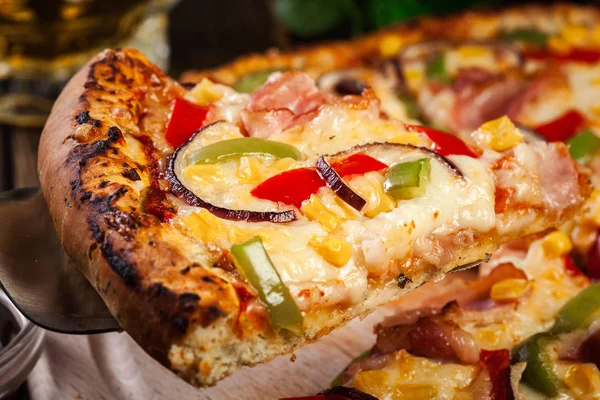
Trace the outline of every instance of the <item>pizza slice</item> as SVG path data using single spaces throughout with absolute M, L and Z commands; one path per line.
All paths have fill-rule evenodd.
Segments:
M 377 338 L 374 346 L 354 360 L 335 381 L 334 385 L 345 385 L 380 399 L 413 398 L 444 399 L 542 399 L 547 398 L 592 399 L 600 392 L 599 350 L 600 284 L 592 284 L 571 262 L 557 238 L 564 233 L 554 232 L 531 243 L 519 241 L 501 248 L 487 264 L 481 265 L 478 272 L 472 270 L 450 275 L 441 282 L 426 285 L 404 297 L 393 306 L 393 313 L 376 327 Z M 332 392 L 343 393 L 346 389 L 336 388 Z
M 589 181 L 562 143 L 524 143 L 522 133 L 507 120 L 489 131 L 489 145 L 474 148 L 443 132 L 382 117 L 379 100 L 369 88 L 342 97 L 320 89 L 309 75 L 298 71 L 275 72 L 251 95 L 205 80 L 188 90 L 155 67 L 141 53 L 128 49 L 104 51 L 74 77 L 58 99 L 40 141 L 39 171 L 42 187 L 61 241 L 126 331 L 150 354 L 194 385 L 210 385 L 244 365 L 253 365 L 294 350 L 339 326 L 456 269 L 480 263 L 504 242 L 555 227 L 575 215 L 589 191 Z

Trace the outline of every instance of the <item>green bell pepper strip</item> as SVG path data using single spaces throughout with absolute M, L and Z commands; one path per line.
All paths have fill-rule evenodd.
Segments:
M 251 239 L 240 244 L 232 245 L 231 254 L 235 267 L 246 280 L 258 291 L 261 301 L 266 305 L 274 331 L 279 332 L 283 329 L 288 330 L 297 335 L 301 335 L 303 331 L 303 317 L 288 289 L 284 284 L 267 253 L 260 238 L 256 236 Z
M 388 194 L 396 199 L 410 199 L 422 196 L 425 194 L 427 184 L 429 180 L 430 162 L 430 158 L 425 158 L 414 161 L 396 164 L 391 167 L 386 175 L 386 179 L 384 183 L 384 191 Z
M 450 80 L 446 67 L 445 55 L 443 53 L 438 55 L 427 63 L 425 70 L 425 74 L 428 79 L 442 84 L 447 84 Z
M 523 43 L 541 47 L 546 45 L 549 35 L 545 33 L 538 30 L 526 28 L 522 28 L 504 32 L 500 35 L 500 38 L 505 40 L 521 42 Z
M 276 158 L 284 158 L 288 157 L 297 160 L 301 159 L 301 152 L 293 146 L 280 142 L 250 137 L 239 138 L 226 140 L 208 145 L 193 153 L 189 157 L 188 161 L 189 165 L 219 163 L 238 159 L 243 156 L 256 155 L 270 156 Z
M 596 320 L 600 318 L 600 283 L 596 283 L 589 286 L 564 305 L 558 313 L 554 327 L 549 331 L 553 334 L 567 333 L 579 329 L 586 329 Z
M 549 397 L 555 397 L 558 393 L 561 386 L 561 383 L 552 370 L 552 358 L 548 348 L 554 339 L 549 333 L 538 333 L 527 340 L 518 347 L 512 362 L 526 362 L 527 364 L 522 376 L 522 380 L 535 389 Z
M 370 355 L 371 351 L 371 349 L 369 349 L 360 354 L 351 360 L 347 367 L 339 374 L 336 377 L 331 383 L 331 387 L 339 386 L 343 386 L 344 382 L 343 383 L 342 378 L 345 372 L 350 365 L 358 361 L 362 360 L 366 358 Z
M 275 69 L 269 69 L 247 74 L 239 79 L 233 86 L 235 90 L 241 93 L 245 93 L 252 94 L 266 82 L 268 78 L 271 74 L 281 70 Z
M 590 159 L 600 148 L 600 138 L 591 131 L 589 130 L 583 130 L 565 142 L 569 145 L 569 151 L 572 158 L 583 164 L 590 160 Z

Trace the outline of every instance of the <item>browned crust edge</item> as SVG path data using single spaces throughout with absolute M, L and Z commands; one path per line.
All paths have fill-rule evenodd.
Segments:
M 144 272 L 152 268 L 156 260 L 171 260 L 171 271 L 202 270 L 198 282 L 208 291 L 211 287 L 229 289 L 231 284 L 196 265 L 192 265 L 172 247 L 160 239 L 160 221 L 155 217 L 142 212 L 140 198 L 125 184 L 111 184 L 101 190 L 89 190 L 104 168 L 108 171 L 122 170 L 125 159 L 138 168 L 135 174 L 130 173 L 122 175 L 135 182 L 141 174 L 147 174 L 147 169 L 121 152 L 121 146 L 126 146 L 121 128 L 90 117 L 91 103 L 99 100 L 88 97 L 99 84 L 93 68 L 98 65 L 111 67 L 120 84 L 128 84 L 118 70 L 121 62 L 130 63 L 132 68 L 150 68 L 153 73 L 160 70 L 144 61 L 142 54 L 131 50 L 107 50 L 92 60 L 71 79 L 57 100 L 41 136 L 39 148 L 38 169 L 42 190 L 59 237 L 66 251 L 76 262 L 84 274 L 98 291 L 112 313 L 124 328 L 149 354 L 163 364 L 169 366 L 167 357 L 170 345 L 179 341 L 188 330 L 188 325 L 205 325 L 230 313 L 229 307 L 222 308 L 219 299 L 202 299 L 195 293 L 175 293 L 156 280 L 150 281 Z M 88 141 L 75 140 L 77 128 L 84 124 L 92 125 Z M 230 300 L 231 290 L 223 290 L 222 299 Z M 122 200 L 132 209 L 117 205 Z M 140 112 L 130 105 L 129 112 Z

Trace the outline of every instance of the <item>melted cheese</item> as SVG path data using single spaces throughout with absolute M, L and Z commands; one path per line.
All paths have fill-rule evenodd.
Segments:
M 431 159 L 431 173 L 425 194 L 421 197 L 399 201 L 371 218 L 354 211 L 325 186 L 316 195 L 330 213 L 337 216 L 339 223 L 334 227 L 321 225 L 317 219 L 310 220 L 297 210 L 298 220 L 288 224 L 252 223 L 216 219 L 218 223 L 190 217 L 194 214 L 207 214 L 206 210 L 184 206 L 180 208 L 178 226 L 205 242 L 225 250 L 258 234 L 263 240 L 266 248 L 281 277 L 303 309 L 336 303 L 357 304 L 365 298 L 369 276 L 384 279 L 389 276 L 391 266 L 413 255 L 413 248 L 421 237 L 433 234 L 452 235 L 462 229 L 472 229 L 477 232 L 486 233 L 495 227 L 494 196 L 494 181 L 485 161 L 462 156 L 452 156 L 453 160 L 465 175 L 465 179 L 458 178 L 448 167 L 435 158 Z M 201 198 L 215 205 L 232 209 L 248 209 L 256 211 L 278 211 L 294 208 L 256 198 L 249 193 L 258 183 L 248 175 L 258 175 L 265 180 L 290 168 L 314 166 L 317 156 L 345 150 L 359 144 L 393 138 L 404 132 L 404 125 L 393 120 L 361 119 L 366 110 L 349 110 L 325 106 L 317 118 L 304 126 L 293 128 L 271 138 L 297 146 L 303 154 L 304 160 L 298 161 L 251 156 L 214 165 L 194 165 L 177 172 L 186 186 Z M 351 253 L 344 265 L 329 262 L 309 243 L 313 237 L 328 237 L 346 242 Z M 423 158 L 424 152 L 400 147 L 392 152 L 384 146 L 373 146 L 366 149 L 365 153 L 389 165 Z M 225 134 L 220 136 L 209 130 L 192 143 L 182 156 L 186 156 L 201 147 L 228 138 L 242 137 L 239 130 L 233 124 L 226 129 L 218 129 Z M 363 181 L 364 176 L 347 181 L 359 194 L 371 190 Z M 324 296 L 307 296 L 305 288 L 322 285 Z M 376 171 L 367 175 L 372 176 L 376 184 L 381 185 L 385 177 Z

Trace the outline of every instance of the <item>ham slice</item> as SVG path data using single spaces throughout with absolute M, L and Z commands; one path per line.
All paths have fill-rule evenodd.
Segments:
M 526 86 L 525 81 L 517 77 L 505 75 L 501 77 L 494 77 L 484 83 L 476 80 L 486 78 L 483 76 L 475 76 L 475 80 L 469 83 L 465 82 L 465 78 L 458 80 L 460 89 L 458 93 L 453 113 L 454 121 L 457 129 L 463 131 L 470 131 L 475 129 L 487 121 L 495 119 L 507 114 L 513 101 L 525 90 Z
M 265 138 L 297 125 L 307 123 L 317 115 L 317 110 L 321 105 L 332 102 L 334 98 L 332 94 L 319 90 L 311 76 L 299 71 L 272 74 L 269 79 L 257 92 L 253 94 L 246 108 L 242 112 L 242 121 L 246 130 L 250 136 Z

